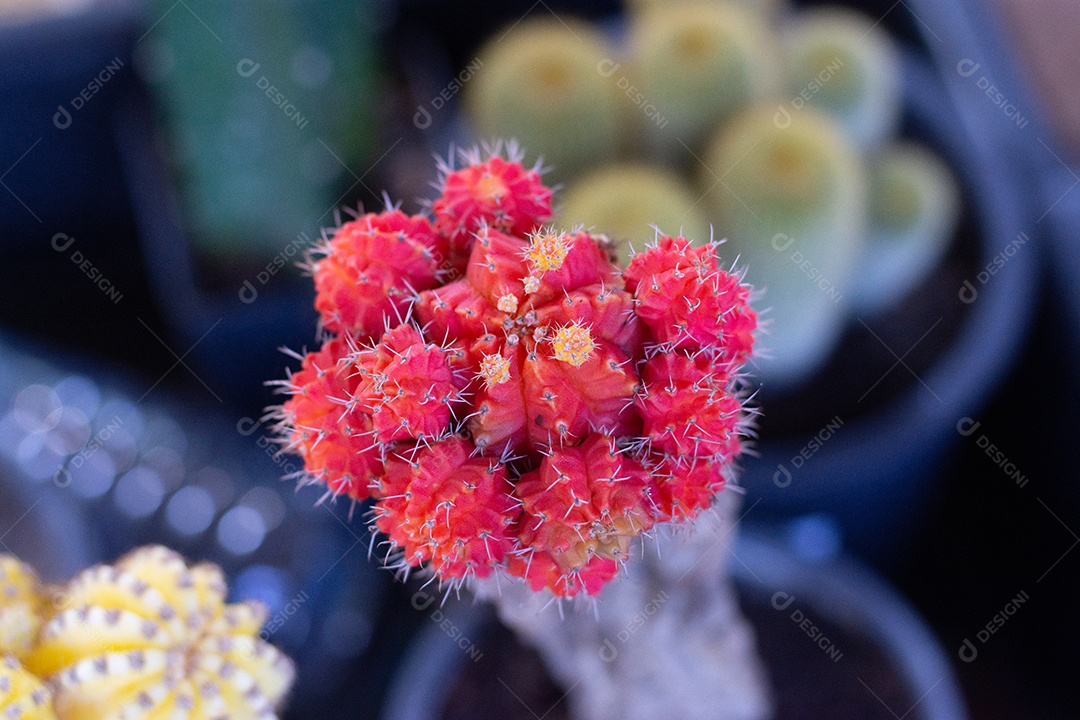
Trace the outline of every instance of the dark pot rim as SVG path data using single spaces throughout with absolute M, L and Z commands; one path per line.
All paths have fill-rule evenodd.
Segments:
M 913 696 L 917 698 L 920 720 L 966 720 L 968 715 L 956 675 L 946 653 L 928 626 L 908 602 L 873 572 L 852 559 L 840 558 L 819 566 L 799 560 L 779 542 L 761 533 L 742 531 L 733 551 L 739 561 L 730 564 L 732 578 L 740 587 L 740 595 L 761 596 L 760 586 L 785 592 L 818 615 L 877 644 L 891 660 Z M 432 623 L 413 639 L 388 688 L 381 716 L 384 720 L 431 720 L 439 717 L 455 675 L 467 658 L 455 641 L 438 624 Z M 450 601 L 446 612 L 462 636 L 478 639 L 498 621 L 495 612 L 489 605 L 467 599 Z

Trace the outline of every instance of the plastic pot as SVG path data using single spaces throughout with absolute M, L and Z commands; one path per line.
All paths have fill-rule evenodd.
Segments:
M 270 618 L 262 634 L 296 660 L 299 672 L 288 717 L 308 717 L 315 711 L 332 718 L 358 687 L 354 674 L 375 635 L 377 616 L 390 580 L 367 556 L 367 547 L 347 524 L 348 504 L 315 505 L 317 492 L 295 492 L 293 483 L 280 479 L 300 462 L 293 458 L 274 459 L 270 431 L 251 418 L 231 419 L 215 409 L 176 400 L 150 379 L 117 375 L 89 362 L 65 360 L 10 337 L 0 336 L 0 494 L 6 501 L 0 510 L 1 532 L 15 526 L 2 541 L 15 553 L 34 564 L 47 579 L 60 582 L 93 563 L 111 561 L 138 545 L 164 543 L 192 560 L 209 560 L 222 566 L 229 580 L 232 600 L 259 599 L 268 605 Z
M 808 565 L 798 560 L 784 546 L 766 536 L 744 533 L 733 550 L 738 560 L 730 566 L 745 611 L 755 627 L 759 649 L 774 685 L 777 718 L 906 716 L 918 720 L 963 720 L 967 715 L 954 673 L 941 646 L 914 610 L 871 571 L 851 560 L 839 559 L 825 565 Z M 520 698 L 536 699 L 535 715 L 548 711 L 553 719 L 566 717 L 561 691 L 549 683 L 546 693 L 528 694 L 518 684 L 536 682 L 528 675 L 543 674 L 536 657 L 526 663 L 516 656 L 533 654 L 500 628 L 490 607 L 463 600 L 424 608 L 433 620 L 412 643 L 388 692 L 382 717 L 386 720 L 412 720 L 459 717 L 507 717 L 505 709 L 530 717 Z M 462 677 L 482 673 L 495 674 L 492 693 L 470 694 Z M 482 666 L 484 653 L 498 654 L 498 660 Z M 473 703 L 466 707 L 453 707 L 454 702 Z M 435 614 L 436 608 L 453 630 Z M 875 677 L 874 667 L 885 672 Z

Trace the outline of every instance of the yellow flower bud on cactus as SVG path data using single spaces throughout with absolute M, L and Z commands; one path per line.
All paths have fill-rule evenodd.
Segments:
M 42 681 L 23 668 L 13 655 L 0 656 L 0 717 L 15 720 L 56 720 L 56 716 L 53 712 L 50 693 Z
M 60 720 L 96 720 L 100 718 L 132 718 L 184 717 L 193 720 L 216 718 L 273 718 L 295 677 L 291 660 L 256 636 L 266 617 L 266 608 L 256 603 L 225 605 L 226 586 L 220 568 L 206 563 L 189 567 L 180 555 L 161 546 L 137 549 L 113 565 L 96 566 L 81 573 L 57 596 L 58 610 L 42 629 L 37 645 L 25 661 L 28 668 L 51 683 L 55 694 L 55 710 Z
M 42 590 L 37 577 L 29 566 L 10 555 L 0 555 L 0 655 L 11 655 L 21 658 L 29 651 L 41 626 Z

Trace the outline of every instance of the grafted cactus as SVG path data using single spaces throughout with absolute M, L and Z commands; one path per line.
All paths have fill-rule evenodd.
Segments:
M 324 485 L 327 496 L 374 500 L 372 524 L 386 535 L 387 561 L 404 571 L 421 566 L 446 585 L 500 572 L 563 597 L 597 593 L 630 557 L 631 542 L 658 523 L 687 521 L 707 509 L 723 487 L 742 445 L 746 421 L 740 372 L 752 349 L 756 318 L 741 278 L 720 268 L 714 245 L 693 246 L 685 238 L 663 236 L 621 269 L 607 240 L 577 229 L 562 231 L 549 225 L 551 194 L 512 152 L 508 159 L 497 153 L 466 153 L 464 168 L 443 167 L 440 196 L 431 206 L 435 221 L 394 211 L 369 215 L 340 227 L 312 265 L 321 304 L 326 272 L 343 279 L 337 268 L 389 268 L 378 280 L 388 297 L 369 300 L 371 286 L 360 272 L 335 287 L 336 304 L 365 322 L 343 322 L 323 312 L 324 329 L 334 332 L 284 385 L 290 397 L 276 410 L 285 448 L 304 457 L 304 482 Z M 429 253 L 455 258 L 448 273 L 416 272 L 366 253 L 387 251 L 388 245 L 430 271 Z M 377 242 L 354 242 L 358 222 L 365 238 L 379 227 Z

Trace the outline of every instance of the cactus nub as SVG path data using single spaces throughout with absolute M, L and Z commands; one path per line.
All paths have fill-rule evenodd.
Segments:
M 645 165 L 618 164 L 593 172 L 570 185 L 564 194 L 557 215 L 558 221 L 565 226 L 584 226 L 592 231 L 609 236 L 615 243 L 619 259 L 624 265 L 630 261 L 632 249 L 638 251 L 657 238 L 657 228 L 678 232 L 687 237 L 702 239 L 709 237 L 709 229 L 693 192 L 679 177 L 667 171 Z
M 842 127 L 858 148 L 865 150 L 876 150 L 892 135 L 899 123 L 901 110 L 901 93 L 898 51 L 888 33 L 872 18 L 851 10 L 825 7 L 805 10 L 792 17 L 782 36 L 787 64 L 788 90 L 792 97 L 807 97 L 806 104 L 828 114 Z
M 961 201 L 959 187 L 952 173 L 942 160 L 923 147 L 910 143 L 901 143 L 888 148 L 871 162 L 871 208 L 869 232 L 860 267 L 854 300 L 859 311 L 871 315 L 892 306 L 926 276 L 946 252 L 959 220 Z
M 621 92 L 613 78 L 606 77 L 597 70 L 599 63 L 616 55 L 596 30 L 584 23 L 564 18 L 530 18 L 516 24 L 504 33 L 499 33 L 477 54 L 484 59 L 484 67 L 466 88 L 467 109 L 481 137 L 514 137 L 544 158 L 561 180 L 614 157 L 620 141 Z
M 857 260 L 865 238 L 867 198 L 862 160 L 830 118 L 807 107 L 792 115 L 789 125 L 775 125 L 773 109 L 759 107 L 742 115 L 720 131 L 705 159 L 712 172 L 702 174 L 702 187 L 714 187 L 707 197 L 717 225 L 728 235 L 726 249 L 746 262 L 748 278 L 755 287 L 765 287 L 765 303 L 770 309 L 772 325 L 768 342 L 771 356 L 759 361 L 759 375 L 776 383 L 794 383 L 809 376 L 826 360 L 842 330 L 853 287 Z M 724 186 L 715 185 L 715 177 L 724 175 Z
M 647 141 L 664 157 L 688 165 L 697 165 L 686 146 L 695 152 L 715 128 L 746 107 L 773 97 L 781 86 L 781 61 L 778 40 L 758 13 L 733 3 L 675 3 L 647 9 L 633 18 L 630 41 L 633 54 L 633 76 L 643 97 L 658 110 L 661 121 L 650 120 L 634 103 L 623 103 L 624 111 L 631 112 L 644 131 Z

